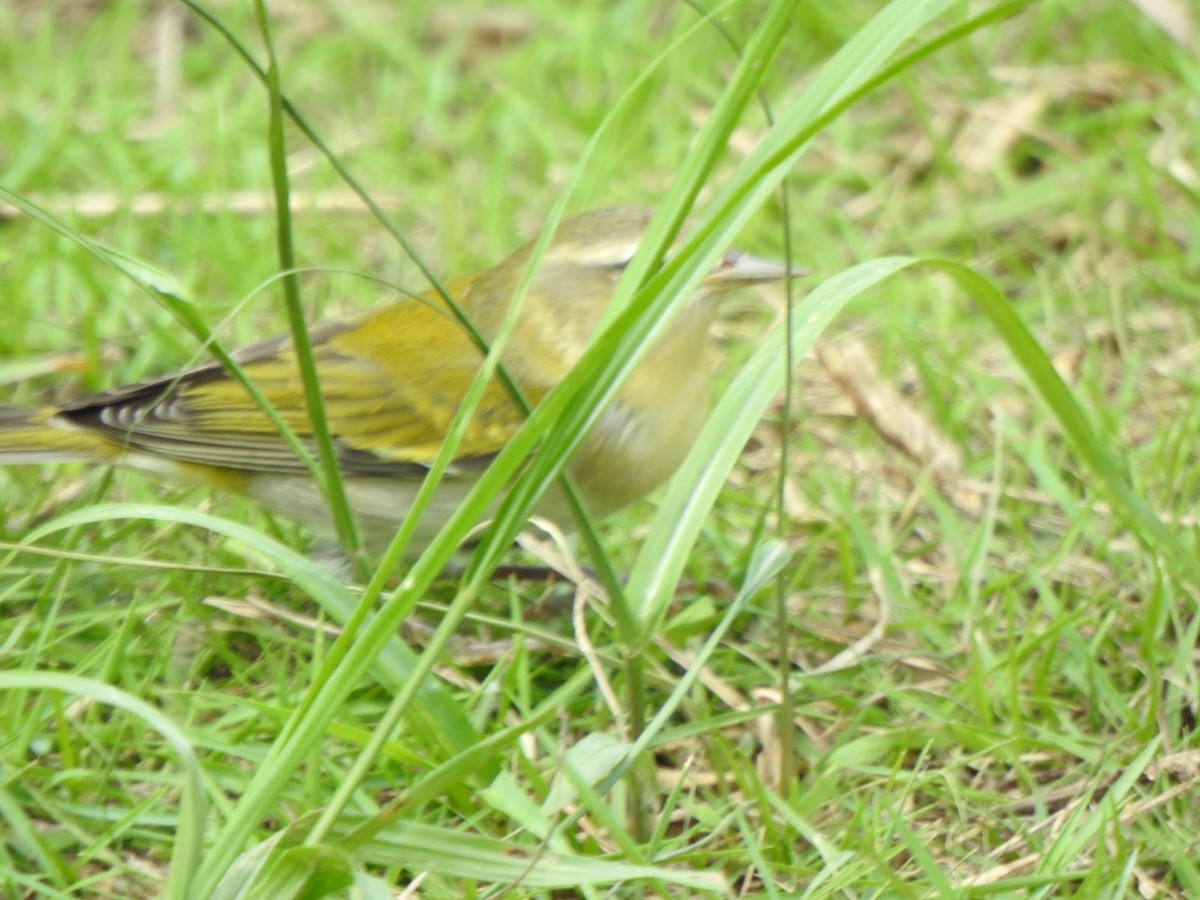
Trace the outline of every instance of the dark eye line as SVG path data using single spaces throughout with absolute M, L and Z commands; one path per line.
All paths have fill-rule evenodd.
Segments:
M 624 271 L 628 266 L 632 260 L 632 256 L 629 259 L 613 263 L 606 264 L 605 267 L 616 271 Z M 660 260 L 658 264 L 653 271 L 657 272 L 665 266 L 667 260 L 665 258 Z

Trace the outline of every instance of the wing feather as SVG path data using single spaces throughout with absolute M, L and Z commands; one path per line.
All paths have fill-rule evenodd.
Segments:
M 417 476 L 433 461 L 483 359 L 479 350 L 444 313 L 424 300 L 405 300 L 361 317 L 330 323 L 313 330 L 314 351 L 326 412 L 343 471 L 348 475 Z M 183 373 L 84 398 L 63 408 L 57 416 L 77 428 L 94 431 L 130 450 L 165 456 L 180 461 L 248 471 L 301 472 L 305 469 L 243 387 L 216 364 L 208 364 Z M 246 373 L 289 426 L 312 448 L 311 427 L 291 339 L 277 338 L 237 353 Z M 476 468 L 498 452 L 522 423 L 523 416 L 499 382 L 490 382 L 459 449 L 458 468 Z

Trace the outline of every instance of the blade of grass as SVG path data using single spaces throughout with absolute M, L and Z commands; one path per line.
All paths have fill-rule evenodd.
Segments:
M 165 739 L 178 758 L 182 775 L 176 836 L 164 896 L 173 900 L 185 900 L 192 895 L 191 888 L 201 856 L 201 849 L 207 826 L 207 815 L 201 767 L 188 739 L 178 727 L 158 710 L 144 701 L 110 685 L 68 674 L 38 671 L 30 672 L 14 670 L 0 673 L 0 691 L 15 690 L 59 691 L 91 699 L 123 710 L 140 719 Z
M 342 479 L 339 462 L 326 412 L 313 351 L 300 298 L 293 237 L 289 186 L 285 153 L 280 69 L 263 0 L 255 0 L 254 7 L 268 59 L 266 84 L 269 103 L 268 130 L 269 160 L 275 198 L 276 236 L 285 305 L 314 441 L 317 451 L 321 476 L 317 481 L 329 506 L 340 545 L 363 576 L 367 573 L 356 522 L 351 512 Z
M 1120 464 L 1117 457 L 1097 435 L 1085 413 L 1045 352 L 1017 314 L 1011 303 L 991 281 L 966 265 L 946 258 L 921 260 L 921 265 L 943 272 L 953 279 L 988 316 L 1036 391 L 1057 420 L 1076 455 L 1101 480 L 1111 497 L 1115 509 L 1123 513 L 1137 536 L 1151 552 L 1161 554 L 1170 560 L 1175 570 L 1200 587 L 1200 561 L 1134 489 L 1127 476 L 1128 467 Z
M 180 523 L 204 529 L 230 538 L 276 566 L 299 588 L 319 603 L 334 621 L 344 621 L 356 609 L 357 599 L 344 584 L 325 568 L 250 527 L 190 509 L 149 504 L 99 504 L 60 515 L 30 532 L 22 543 L 32 543 L 49 534 L 79 526 L 123 519 L 139 519 Z M 414 706 L 422 732 L 452 755 L 473 746 L 480 738 L 457 703 L 435 682 L 421 681 Z M 394 692 L 413 678 L 417 662 L 412 652 L 397 636 L 394 628 L 385 632 L 374 670 L 381 683 Z M 294 712 L 277 743 L 286 736 L 310 747 L 323 734 L 325 722 L 302 717 Z M 356 671 L 351 678 L 338 669 L 329 675 L 334 688 L 349 691 L 362 673 Z M 280 789 L 286 781 L 281 767 L 270 771 Z M 368 631 L 376 630 L 373 621 L 368 620 Z
M 692 452 L 669 488 L 629 576 L 629 594 L 641 600 L 636 612 L 642 633 L 651 636 L 658 632 L 692 547 L 716 497 L 764 410 L 789 374 L 784 367 L 783 345 L 787 339 L 794 358 L 802 358 L 822 331 L 851 300 L 913 263 L 906 259 L 881 259 L 858 265 L 824 282 L 797 306 L 791 338 L 780 329 L 769 336 L 742 369 L 719 402 Z

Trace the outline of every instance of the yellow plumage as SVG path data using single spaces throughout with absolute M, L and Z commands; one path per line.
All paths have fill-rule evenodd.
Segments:
M 405 514 L 481 364 L 481 351 L 432 293 L 315 327 L 312 336 L 321 390 L 350 501 L 369 544 L 385 544 Z M 127 464 L 243 493 L 269 508 L 328 532 L 329 512 L 308 472 L 241 386 L 214 363 L 184 373 L 121 388 L 38 411 L 0 407 L 0 464 L 76 461 Z M 571 462 L 570 471 L 591 511 L 600 517 L 641 497 L 668 477 L 681 462 L 708 414 L 709 380 L 705 356 L 708 330 L 717 309 L 713 299 L 732 288 L 794 276 L 782 265 L 730 253 L 619 393 Z M 536 403 L 570 371 L 585 349 L 650 218 L 646 209 L 618 208 L 592 212 L 564 222 L 540 262 L 504 356 L 504 364 L 531 403 Z M 443 484 L 410 549 L 419 550 L 464 497 L 475 477 L 520 427 L 524 418 L 502 384 L 491 382 L 458 449 L 455 468 Z M 280 337 L 238 352 L 238 362 L 288 425 L 304 439 L 312 434 L 291 340 Z M 528 264 L 532 245 L 527 245 L 491 270 L 448 284 L 449 292 L 486 340 L 494 336 Z M 566 518 L 552 498 L 542 512 L 552 518 Z

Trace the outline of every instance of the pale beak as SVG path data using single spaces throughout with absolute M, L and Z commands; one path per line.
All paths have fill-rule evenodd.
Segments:
M 802 267 L 789 267 L 784 263 L 757 257 L 731 250 L 726 252 L 717 265 L 705 279 L 705 285 L 711 289 L 724 290 L 750 285 L 802 277 L 809 274 L 809 270 Z

